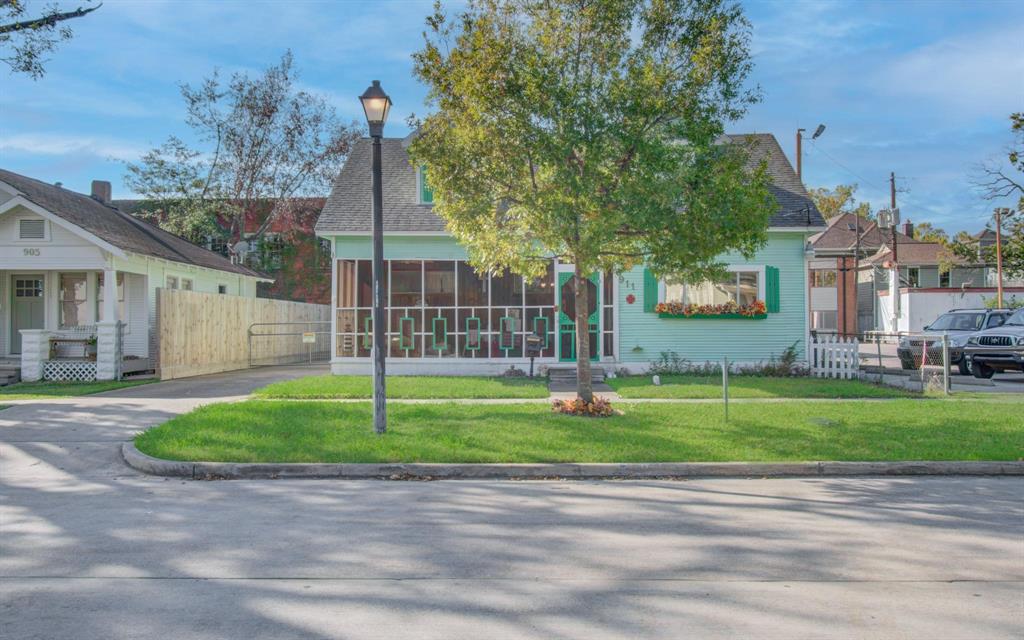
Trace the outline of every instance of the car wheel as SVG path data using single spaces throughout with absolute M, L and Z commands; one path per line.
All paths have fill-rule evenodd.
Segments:
M 992 378 L 995 372 L 993 368 L 981 363 L 973 363 L 972 368 L 974 377 L 982 379 L 988 379 Z
M 964 356 L 958 363 L 957 362 L 960 375 L 967 376 L 972 375 L 972 362 L 968 357 Z

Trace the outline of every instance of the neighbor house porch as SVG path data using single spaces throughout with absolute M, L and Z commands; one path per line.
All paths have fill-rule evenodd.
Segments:
M 125 373 L 152 369 L 149 357 L 149 309 L 147 278 L 145 274 L 107 269 L 65 267 L 60 269 L 0 269 L 0 358 L 20 367 L 22 380 L 72 380 L 115 379 Z

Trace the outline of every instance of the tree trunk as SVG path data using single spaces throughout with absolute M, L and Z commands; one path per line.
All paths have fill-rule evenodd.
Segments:
M 581 271 L 581 269 L 577 260 L 574 273 L 576 346 L 577 392 L 578 397 L 588 403 L 593 402 L 593 394 L 589 353 L 590 349 L 589 330 L 589 290 L 586 276 Z

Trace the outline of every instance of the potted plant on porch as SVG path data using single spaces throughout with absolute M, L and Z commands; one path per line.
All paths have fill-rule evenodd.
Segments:
M 95 361 L 97 356 L 97 348 L 98 340 L 96 335 L 91 335 L 86 342 L 86 358 L 89 360 Z

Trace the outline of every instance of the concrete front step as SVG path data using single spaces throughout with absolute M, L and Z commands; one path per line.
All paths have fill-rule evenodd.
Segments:
M 574 367 L 549 367 L 548 372 L 549 380 L 553 383 L 575 384 L 577 380 L 576 372 L 576 368 Z M 592 365 L 591 372 L 591 376 L 592 382 L 599 383 L 605 381 L 605 372 L 603 368 Z
M 19 382 L 20 382 L 21 378 L 20 368 L 0 368 L 0 386 L 5 386 Z

